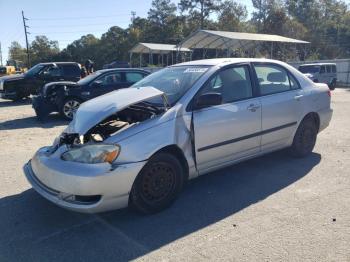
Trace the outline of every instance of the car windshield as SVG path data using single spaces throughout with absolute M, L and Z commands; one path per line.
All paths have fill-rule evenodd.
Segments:
M 150 75 L 136 83 L 131 87 L 142 87 L 151 86 L 158 89 L 166 94 L 169 101 L 171 105 L 174 105 L 192 86 L 208 69 L 208 66 L 177 66 L 173 67 L 169 67 L 161 70 Z M 154 100 L 149 102 L 155 102 Z
M 318 73 L 320 70 L 320 66 L 314 65 L 309 65 L 307 66 L 301 66 L 299 67 L 299 71 L 303 73 Z
M 101 74 L 101 72 L 99 71 L 97 71 L 83 78 L 77 82 L 80 85 L 84 85 L 88 84 Z
M 46 65 L 38 64 L 34 66 L 28 70 L 25 74 L 27 76 L 33 76 L 39 73 L 45 66 Z

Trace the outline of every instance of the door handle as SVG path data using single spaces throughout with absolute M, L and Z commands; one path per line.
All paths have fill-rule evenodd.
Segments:
M 294 96 L 294 99 L 299 101 L 303 96 L 304 95 L 298 95 Z
M 255 111 L 260 108 L 260 106 L 259 105 L 251 104 L 247 107 L 247 111 L 248 110 L 252 112 L 256 112 Z

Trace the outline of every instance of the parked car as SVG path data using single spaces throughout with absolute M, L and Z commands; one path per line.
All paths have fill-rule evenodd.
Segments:
M 317 83 L 323 83 L 327 84 L 330 89 L 333 90 L 335 89 L 337 81 L 337 71 L 336 64 L 334 63 L 316 63 L 312 64 L 304 64 L 299 66 L 298 70 L 304 74 L 313 81 Z
M 36 65 L 26 72 L 22 74 L 11 75 L 9 76 L 0 77 L 0 97 L 13 100 L 18 100 L 29 96 L 32 94 L 37 94 L 38 91 L 44 84 L 55 81 L 61 81 L 65 80 L 70 81 L 78 81 L 80 78 L 81 69 L 79 64 L 74 62 L 51 62 L 49 63 L 41 63 Z
M 81 103 L 96 97 L 121 88 L 129 87 L 149 74 L 149 72 L 138 69 L 108 69 L 97 71 L 91 74 L 77 82 L 69 82 L 65 81 L 59 82 L 52 82 L 45 85 L 41 90 L 38 95 L 33 97 L 32 100 L 33 107 L 39 119 L 43 119 L 52 112 L 59 112 L 65 119 L 69 120 L 73 119 L 73 115 Z
M 325 129 L 331 121 L 330 92 L 326 84 L 314 83 L 294 68 L 280 61 L 260 59 L 227 58 L 187 62 L 163 69 L 150 75 L 129 88 L 112 92 L 83 103 L 77 111 L 72 122 L 54 142 L 52 146 L 41 148 L 23 168 L 28 180 L 36 191 L 49 200 L 62 207 L 81 212 L 98 212 L 131 206 L 142 212 L 150 213 L 159 211 L 168 206 L 175 200 L 187 180 L 247 159 L 285 148 L 288 148 L 292 155 L 298 157 L 305 157 L 313 150 L 318 133 Z
M 114 61 L 108 64 L 103 65 L 103 69 L 120 68 L 129 68 L 130 66 L 129 62 L 125 61 Z

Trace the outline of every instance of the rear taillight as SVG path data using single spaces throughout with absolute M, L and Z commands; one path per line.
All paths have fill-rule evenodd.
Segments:
M 332 91 L 328 90 L 328 96 L 331 97 L 331 92 Z

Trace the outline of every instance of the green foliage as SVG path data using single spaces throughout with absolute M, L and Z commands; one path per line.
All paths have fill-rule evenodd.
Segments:
M 9 48 L 9 60 L 18 60 L 24 62 L 26 62 L 27 58 L 26 49 L 21 46 L 18 42 L 14 41 L 15 42 L 12 42 L 10 47 Z

